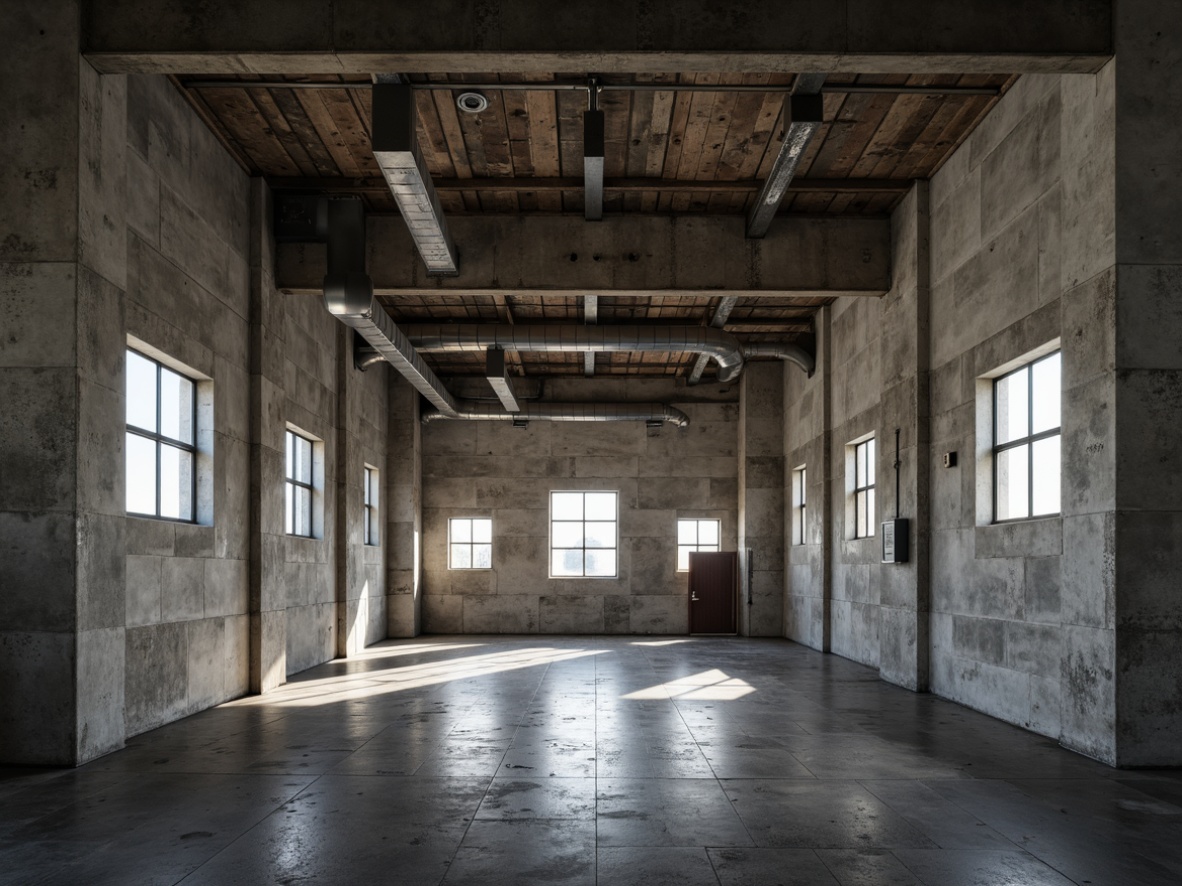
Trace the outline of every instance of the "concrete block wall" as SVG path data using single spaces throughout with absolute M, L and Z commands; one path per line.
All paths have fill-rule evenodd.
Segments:
M 706 385 L 691 390 L 663 380 L 573 380 L 547 383 L 547 396 L 557 400 L 590 399 L 668 402 L 690 415 L 691 425 L 683 430 L 666 424 L 657 436 L 649 436 L 643 423 L 532 423 L 524 431 L 501 422 L 433 422 L 422 429 L 422 628 L 427 633 L 590 633 L 685 634 L 688 629 L 687 573 L 676 573 L 676 522 L 679 517 L 720 518 L 724 551 L 737 549 L 739 407 L 735 388 Z M 611 490 L 619 492 L 619 576 L 614 579 L 549 579 L 549 493 L 553 490 Z M 493 568 L 489 570 L 448 570 L 447 561 L 448 518 L 468 516 L 493 518 Z
M 741 378 L 738 480 L 739 559 L 741 576 L 739 632 L 747 636 L 782 636 L 785 533 L 785 493 L 784 426 L 782 405 L 785 368 L 778 362 L 754 362 L 747 365 Z

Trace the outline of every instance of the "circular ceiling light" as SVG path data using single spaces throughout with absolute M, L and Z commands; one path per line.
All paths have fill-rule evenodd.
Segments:
M 488 99 L 480 93 L 474 92 L 463 92 L 457 98 L 457 105 L 460 110 L 467 113 L 474 114 L 479 113 L 487 109 L 489 105 Z

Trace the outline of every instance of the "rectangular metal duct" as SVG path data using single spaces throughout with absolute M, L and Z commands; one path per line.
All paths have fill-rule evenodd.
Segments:
M 784 133 L 781 148 L 772 168 L 748 215 L 746 236 L 755 239 L 765 236 L 807 146 L 823 122 L 823 96 L 819 93 L 825 76 L 818 74 L 801 74 L 791 96 L 786 97 L 783 110 Z
M 414 91 L 408 83 L 375 83 L 372 90 L 372 147 L 374 155 L 429 274 L 453 276 L 458 274 L 458 261 L 438 198 L 417 142 Z
M 510 413 L 516 413 L 520 411 L 520 406 L 516 398 L 508 372 L 506 361 L 506 352 L 500 347 L 489 347 L 486 353 L 486 377 L 505 410 Z
M 603 212 L 605 138 L 604 112 L 597 110 L 586 110 L 584 114 L 584 140 L 583 144 L 584 168 L 585 219 L 589 221 L 602 220 Z

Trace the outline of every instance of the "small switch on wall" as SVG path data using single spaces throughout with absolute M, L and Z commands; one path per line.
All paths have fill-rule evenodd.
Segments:
M 957 464 L 957 452 L 952 451 L 944 453 L 943 458 L 943 465 L 947 468 L 955 467 Z

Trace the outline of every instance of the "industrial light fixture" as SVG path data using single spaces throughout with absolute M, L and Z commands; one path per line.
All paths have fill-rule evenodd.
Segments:
M 485 96 L 477 92 L 463 92 L 457 98 L 456 102 L 460 111 L 471 114 L 477 114 L 486 110 L 489 106 L 489 101 Z
M 603 212 L 605 138 L 604 113 L 598 109 L 598 96 L 601 86 L 596 78 L 590 78 L 588 90 L 588 110 L 584 112 L 584 185 L 585 219 L 589 221 L 602 220 Z
M 456 252 L 449 236 L 445 219 L 427 167 L 417 142 L 416 127 L 416 112 L 412 88 L 409 84 L 380 82 L 373 85 L 372 146 L 373 154 L 412 237 L 429 275 L 455 275 L 459 272 Z

